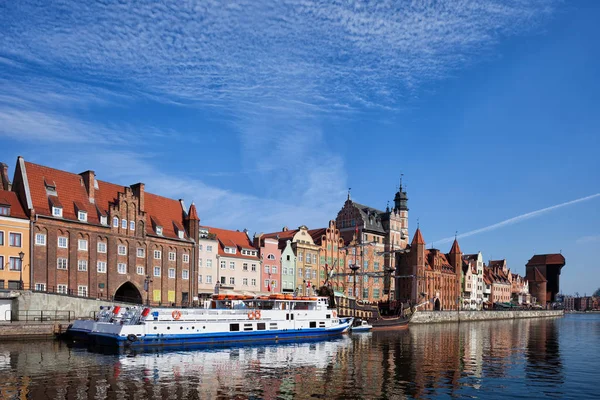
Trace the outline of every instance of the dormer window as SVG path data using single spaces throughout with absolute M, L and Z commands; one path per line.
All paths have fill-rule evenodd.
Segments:
M 10 206 L 8 205 L 0 205 L 0 215 L 9 216 L 10 216 Z
M 83 211 L 78 211 L 78 220 L 83 222 L 87 222 L 87 212 Z
M 107 217 L 105 216 L 101 216 L 100 219 L 100 221 L 102 225 L 106 225 L 108 224 L 107 219 Z
M 178 236 L 180 239 L 184 239 L 185 232 L 182 230 L 178 230 Z
M 63 212 L 62 207 L 52 207 L 52 215 L 56 217 L 61 217 L 63 216 Z
M 156 234 L 159 235 L 163 235 L 163 228 L 160 226 L 156 226 Z
M 226 252 L 224 253 L 232 254 L 236 254 L 236 249 L 231 247 L 225 247 L 224 251 Z

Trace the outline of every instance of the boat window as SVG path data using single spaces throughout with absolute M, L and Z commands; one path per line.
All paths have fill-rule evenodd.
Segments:
M 253 328 L 252 324 L 244 324 L 244 331 L 252 331 L 253 329 Z
M 309 324 L 309 327 L 312 328 L 316 328 L 317 326 L 316 322 L 315 321 L 311 321 Z
M 257 323 L 257 330 L 265 330 L 266 328 L 266 324 L 264 323 Z
M 270 323 L 270 328 L 271 330 L 276 329 L 277 329 L 277 323 Z
M 331 318 L 331 314 L 326 314 L 326 319 L 330 319 Z
M 290 319 L 290 314 L 285 314 L 285 319 L 288 320 Z
M 321 327 L 325 327 L 325 323 L 326 322 L 322 321 L 320 322 L 319 323 L 320 328 Z
M 239 331 L 240 329 L 239 324 L 230 324 L 230 331 Z

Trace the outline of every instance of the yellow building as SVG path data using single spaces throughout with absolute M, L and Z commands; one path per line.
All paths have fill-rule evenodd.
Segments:
M 0 289 L 18 289 L 22 288 L 29 289 L 30 285 L 30 223 L 17 197 L 16 193 L 4 190 L 0 190 Z

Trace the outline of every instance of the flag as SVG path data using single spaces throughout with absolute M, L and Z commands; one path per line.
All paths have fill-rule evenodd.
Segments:
M 270 280 L 268 283 L 268 289 L 267 287 L 269 293 L 271 291 L 271 289 Z

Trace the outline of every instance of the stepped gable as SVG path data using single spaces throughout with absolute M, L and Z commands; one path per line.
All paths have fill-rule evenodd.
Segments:
M 220 257 L 232 257 L 246 259 L 257 260 L 259 259 L 258 254 L 258 250 L 254 247 L 246 233 L 242 231 L 235 231 L 218 228 L 206 227 L 209 229 L 209 233 L 215 234 L 216 238 L 219 242 L 219 248 L 218 252 Z M 236 254 L 225 253 L 225 247 L 233 247 L 237 250 Z M 249 250 L 257 252 L 255 256 L 242 254 L 242 250 Z
M 16 193 L 11 191 L 0 190 L 0 206 L 6 206 L 10 207 L 10 213 L 9 217 L 16 218 L 28 219 L 24 209 L 19 201 Z
M 127 187 L 95 179 L 92 201 L 84 183 L 84 179 L 81 175 L 43 166 L 29 162 L 25 162 L 27 176 L 32 200 L 32 204 L 36 214 L 51 217 L 51 204 L 63 206 L 63 213 L 62 220 L 78 221 L 77 210 L 87 211 L 87 223 L 100 225 L 100 215 L 109 216 L 110 206 L 118 201 L 119 193 L 124 193 Z M 145 192 L 144 191 L 140 206 L 146 214 L 145 221 L 145 228 L 146 234 L 155 235 L 152 222 L 156 223 L 163 227 L 162 237 L 180 240 L 177 230 L 184 231 L 184 213 L 180 201 Z

